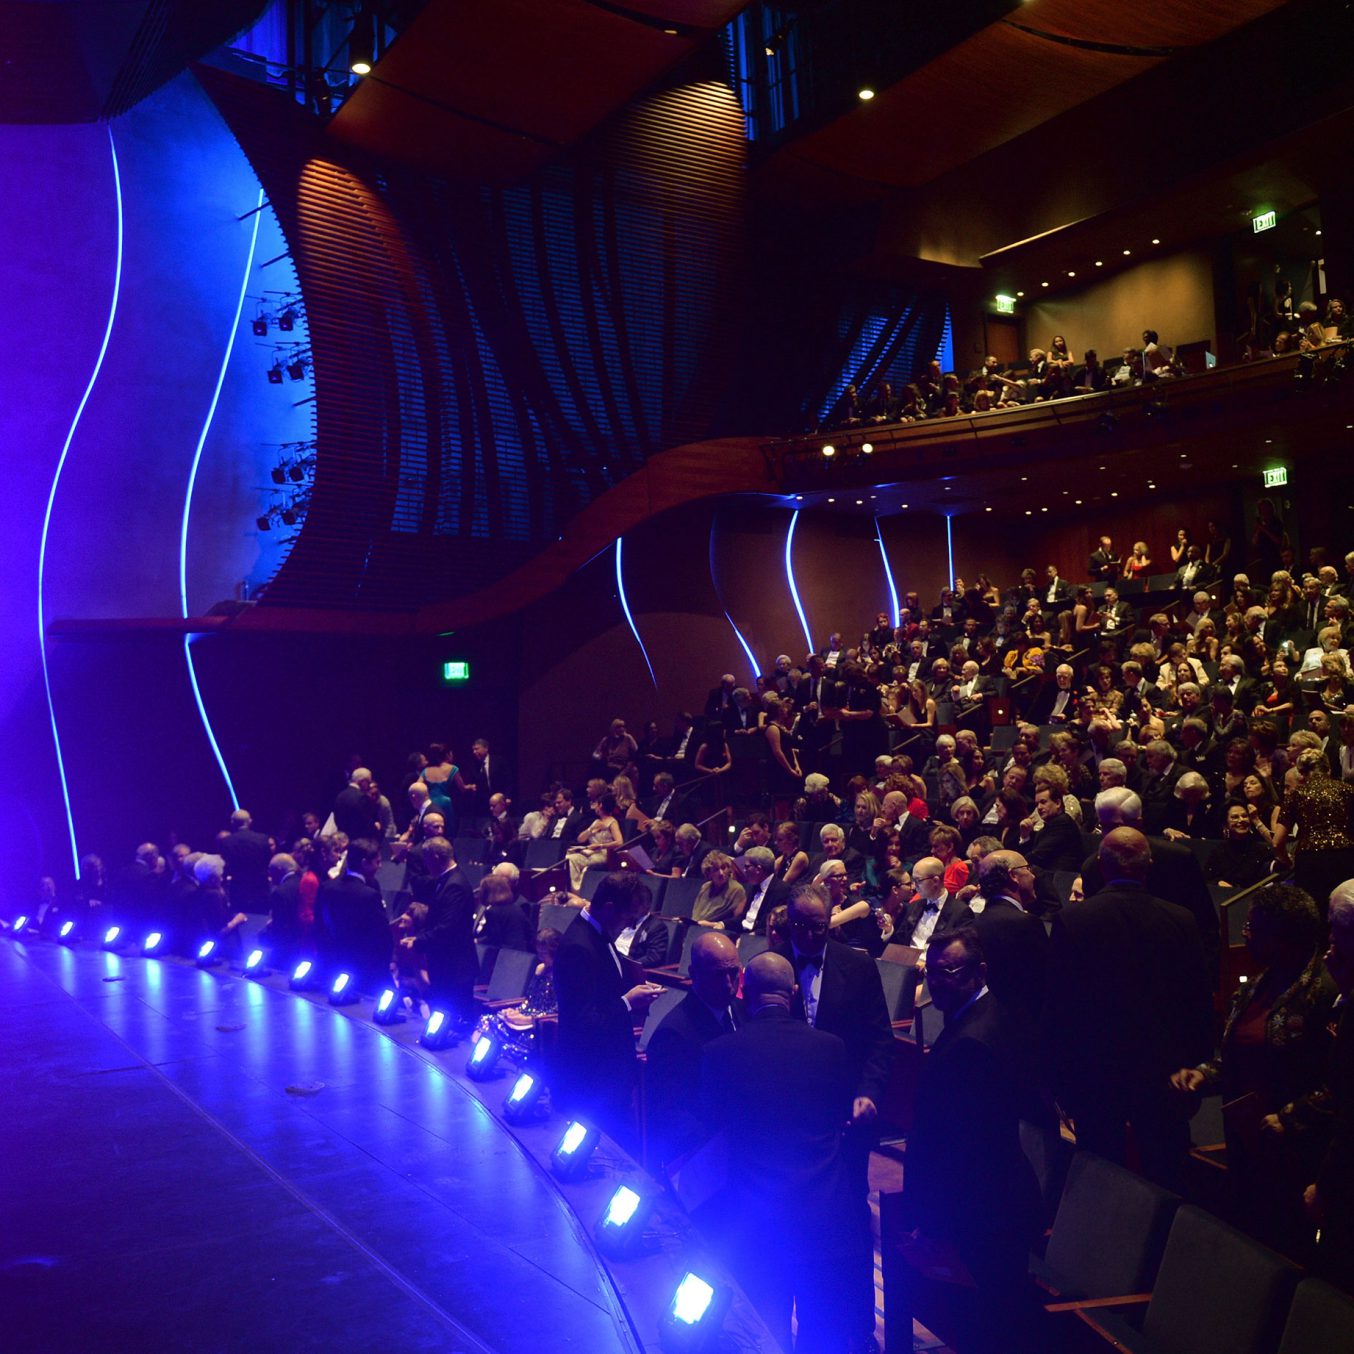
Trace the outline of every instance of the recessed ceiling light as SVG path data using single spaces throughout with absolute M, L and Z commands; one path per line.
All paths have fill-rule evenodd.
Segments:
M 1066 275 L 1070 278 L 1074 278 L 1076 275 L 1075 271 L 1069 270 Z
M 1159 238 L 1154 237 L 1151 241 L 1151 245 L 1160 245 L 1161 242 Z
M 875 96 L 875 91 L 869 87 L 862 87 L 858 92 L 858 96 L 861 101 L 867 101 L 872 100 Z
M 803 494 L 795 495 L 796 501 L 803 501 Z
M 1124 249 L 1122 252 L 1124 256 L 1131 256 L 1131 249 Z
M 1113 497 L 1118 497 L 1118 491 L 1111 491 L 1110 496 Z
M 863 506 L 864 500 L 856 500 L 856 506 Z
M 1265 445 L 1273 445 L 1273 439 L 1265 439 Z
M 835 498 L 830 497 L 826 500 L 828 504 L 835 504 Z
M 906 509 L 910 506 L 906 503 L 900 504 L 900 508 Z
M 1101 260 L 1095 260 L 1095 267 L 1103 267 L 1103 261 Z
M 1040 511 L 1045 513 L 1048 512 L 1048 508 L 1046 506 L 1042 507 Z
M 1079 498 L 1074 501 L 1076 505 L 1081 505 L 1083 502 L 1083 500 Z
M 992 507 L 988 506 L 986 508 L 985 506 L 985 511 L 989 513 L 993 511 Z
M 1322 235 L 1322 229 L 1316 229 L 1314 233 L 1318 236 Z
M 1023 298 L 1025 293 L 1022 291 L 1016 291 L 1017 298 Z
M 1048 281 L 1043 281 L 1041 284 L 1042 287 L 1046 288 L 1050 285 Z
M 1028 482 L 1028 476 L 1021 476 L 1021 482 Z
M 1032 515 L 1032 510 L 1025 510 L 1025 515 Z

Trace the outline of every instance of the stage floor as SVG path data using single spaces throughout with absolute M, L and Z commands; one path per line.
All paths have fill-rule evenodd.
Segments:
M 633 1352 L 639 1348 L 609 1279 L 552 1181 L 469 1093 L 412 1050 L 320 1003 L 172 962 L 148 961 L 43 943 L 7 942 L 0 946 L 0 1343 L 4 1351 L 466 1351 Z

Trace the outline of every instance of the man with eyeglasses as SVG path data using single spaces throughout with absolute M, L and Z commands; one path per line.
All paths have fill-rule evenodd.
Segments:
M 846 1046 L 853 1091 L 851 1117 L 842 1146 L 851 1178 L 853 1202 L 863 1224 L 867 1224 L 868 1159 L 875 1140 L 874 1122 L 890 1075 L 894 1053 L 894 1039 L 880 975 L 870 956 L 829 938 L 830 902 L 821 886 L 810 884 L 794 890 L 787 911 L 788 944 L 778 950 L 793 966 L 797 982 L 792 1013 L 817 1029 L 839 1036 Z M 867 1343 L 874 1333 L 873 1269 L 868 1224 L 855 1229 L 864 1239 L 859 1253 L 845 1258 L 852 1267 L 853 1308 L 848 1342 Z
M 894 939 L 924 952 L 934 933 L 948 929 L 959 922 L 966 908 L 946 888 L 944 882 L 945 866 L 937 857 L 926 856 L 918 860 L 913 867 L 912 878 L 917 894 L 908 905 L 900 925 L 895 928 Z
M 988 970 L 981 941 L 972 926 L 937 934 L 931 945 L 927 982 L 932 1000 L 945 1017 L 945 1028 L 924 1061 L 908 1148 L 909 1171 L 903 1198 L 905 1217 L 914 1230 L 905 1250 L 912 1310 L 924 1323 L 941 1308 L 955 1332 L 954 1343 L 962 1350 L 1028 1351 L 1038 1347 L 1031 1330 L 1038 1311 L 1027 1280 L 1028 1251 L 1039 1229 L 1039 1192 L 1032 1170 L 1021 1149 L 1019 1134 L 1022 1095 L 1014 1072 L 1023 1064 L 1019 1032 L 988 985 Z
M 998 998 L 1031 1018 L 1037 1016 L 1043 1003 L 1047 974 L 1048 938 L 1041 920 L 1029 911 L 1036 898 L 1036 877 L 1033 869 L 1019 851 L 997 850 L 986 855 L 978 866 L 980 896 L 971 903 L 971 920 L 982 945 L 988 969 L 988 983 Z

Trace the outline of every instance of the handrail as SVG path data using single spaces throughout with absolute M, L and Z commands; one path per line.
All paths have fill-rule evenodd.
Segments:
M 1218 904 L 1220 911 L 1228 909 L 1244 899 L 1261 890 L 1281 881 L 1291 871 L 1277 869 L 1264 878 L 1230 896 Z

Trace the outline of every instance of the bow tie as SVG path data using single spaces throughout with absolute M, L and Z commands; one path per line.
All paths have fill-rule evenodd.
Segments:
M 940 905 L 938 901 L 926 902 L 924 908 L 924 913 L 937 913 L 940 909 Z

